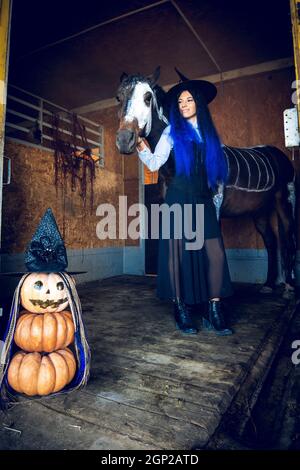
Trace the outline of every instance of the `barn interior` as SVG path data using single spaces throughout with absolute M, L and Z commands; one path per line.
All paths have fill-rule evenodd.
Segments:
M 155 299 L 155 265 L 152 252 L 143 239 L 99 239 L 96 230 L 99 219 L 96 208 L 103 203 L 112 203 L 119 210 L 119 196 L 127 196 L 128 205 L 144 201 L 149 176 L 136 155 L 120 155 L 115 142 L 119 122 L 116 95 L 122 73 L 149 75 L 160 65 L 159 85 L 166 90 L 179 81 L 175 66 L 190 79 L 206 79 L 216 84 L 219 93 L 209 108 L 223 143 L 237 147 L 272 145 L 284 151 L 299 170 L 298 147 L 286 148 L 283 113 L 294 106 L 292 99 L 295 70 L 290 2 L 219 0 L 118 0 L 100 3 L 89 0 L 80 5 L 68 0 L 58 1 L 14 0 L 12 7 L 5 136 L 0 264 L 1 272 L 24 272 L 24 252 L 47 207 L 52 209 L 66 245 L 70 271 L 82 271 L 76 278 L 94 359 L 90 384 L 86 390 L 68 396 L 27 403 L 13 409 L 6 427 L 21 429 L 21 436 L 1 428 L 3 448 L 30 448 L 36 434 L 34 423 L 37 418 L 44 424 L 37 448 L 147 449 L 222 446 L 216 436 L 226 419 L 233 438 L 240 439 L 249 424 L 249 409 L 254 410 L 290 325 L 295 321 L 296 301 L 291 293 L 282 296 L 282 277 L 278 277 L 278 290 L 267 297 L 258 292 L 266 277 L 268 261 L 264 244 L 250 217 L 221 219 L 222 231 L 232 280 L 237 284 L 237 296 L 230 306 L 236 334 L 225 343 L 206 334 L 197 342 L 194 338 L 184 339 L 172 327 L 169 307 Z M 95 165 L 83 177 L 82 166 L 62 169 L 56 157 L 58 137 L 68 146 L 73 144 L 81 151 L 91 146 Z M 4 275 L 1 279 L 0 300 L 4 306 L 0 331 L 3 335 L 13 291 L 19 279 Z M 300 257 L 297 251 L 295 275 L 297 283 Z M 280 446 L 276 441 L 264 445 Z M 58 421 L 60 430 L 53 436 Z

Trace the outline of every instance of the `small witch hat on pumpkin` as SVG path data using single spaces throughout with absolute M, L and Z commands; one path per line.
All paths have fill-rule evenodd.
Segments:
M 51 208 L 48 208 L 42 218 L 26 250 L 24 260 L 28 272 L 43 272 L 47 273 L 54 272 L 65 272 L 68 265 L 67 254 L 64 242 Z M 0 275 L 6 275 L 15 276 L 24 274 L 27 272 L 7 272 L 5 273 L 0 273 Z M 72 275 L 85 273 L 87 271 L 73 271 L 67 273 Z
M 35 233 L 25 253 L 25 264 L 28 270 L 34 272 L 56 272 L 65 271 L 68 265 L 66 249 L 55 219 L 51 209 L 48 208 L 41 220 Z
M 14 273 L 23 275 L 15 291 L 7 326 L 3 341 L 3 348 L 0 352 L 0 408 L 6 408 L 10 402 L 14 401 L 16 392 L 31 396 L 36 395 L 43 396 L 49 394 L 53 395 L 79 389 L 86 384 L 89 376 L 90 362 L 90 350 L 86 337 L 82 317 L 81 305 L 73 279 L 69 274 L 79 274 L 64 272 L 68 264 L 65 246 L 51 209 L 47 209 L 26 251 L 25 262 L 28 272 L 24 273 Z M 64 331 L 65 335 L 60 344 L 57 337 L 50 348 L 44 349 L 44 340 L 31 342 L 31 335 L 22 345 L 16 335 L 16 328 L 22 323 L 24 319 L 31 315 L 39 317 L 41 321 L 53 315 L 53 321 L 60 323 L 60 332 Z M 64 381 L 58 387 L 55 381 L 44 380 L 43 368 L 45 353 L 63 354 L 61 361 L 66 362 Z M 68 320 L 59 319 L 59 315 L 69 318 L 69 322 L 73 322 L 74 339 L 67 334 L 67 330 L 62 330 L 62 324 Z M 26 369 L 25 380 L 19 369 L 24 366 Z M 34 373 L 29 367 L 29 361 L 36 369 Z M 46 334 L 43 327 L 41 333 Z M 67 347 L 71 345 L 73 352 Z M 21 346 L 21 350 L 16 349 Z M 39 377 L 43 379 L 41 383 Z

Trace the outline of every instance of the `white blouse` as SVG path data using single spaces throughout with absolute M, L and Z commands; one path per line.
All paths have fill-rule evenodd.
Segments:
M 141 160 L 152 172 L 157 170 L 167 161 L 171 151 L 173 147 L 173 140 L 170 134 L 170 124 L 164 130 L 152 154 L 151 150 L 147 147 L 141 151 L 138 151 L 138 155 Z M 202 140 L 200 132 L 197 123 L 195 125 L 193 124 L 194 127 L 201 140 Z

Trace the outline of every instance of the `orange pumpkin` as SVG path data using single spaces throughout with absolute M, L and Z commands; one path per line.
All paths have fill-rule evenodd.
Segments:
M 63 280 L 57 273 L 50 273 L 34 272 L 26 277 L 21 288 L 20 294 L 22 306 L 27 310 L 34 313 L 60 312 L 67 308 L 68 302 L 67 289 Z
M 11 387 L 16 391 L 31 396 L 37 395 L 44 396 L 62 390 L 73 378 L 76 371 L 76 362 L 73 354 L 68 348 L 53 352 L 48 355 L 42 355 L 37 352 L 31 353 L 27 353 L 20 351 L 15 354 L 10 363 L 8 371 L 8 381 Z
M 38 314 L 26 312 L 22 312 L 17 324 L 14 337 L 14 341 L 22 350 L 30 352 L 51 352 L 65 348 L 74 341 L 74 325 L 71 312 L 65 311 L 66 312 L 61 312 Z

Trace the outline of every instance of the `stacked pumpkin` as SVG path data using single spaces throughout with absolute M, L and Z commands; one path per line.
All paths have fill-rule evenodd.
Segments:
M 20 292 L 21 304 L 26 310 L 21 312 L 15 329 L 14 340 L 17 346 L 21 348 L 13 357 L 10 363 L 8 371 L 8 382 L 15 391 L 31 396 L 38 395 L 42 396 L 57 392 L 65 387 L 74 377 L 76 370 L 76 361 L 72 351 L 67 347 L 73 343 L 75 330 L 71 312 L 65 310 L 68 306 L 68 299 L 66 293 L 66 287 L 61 277 L 55 273 L 31 273 L 25 279 Z

